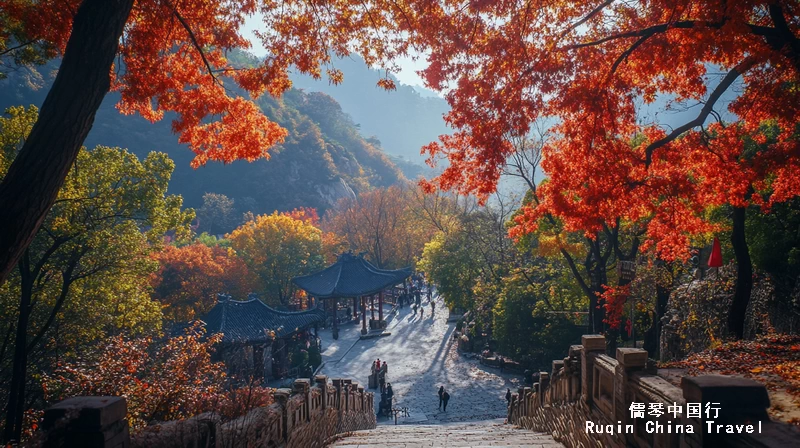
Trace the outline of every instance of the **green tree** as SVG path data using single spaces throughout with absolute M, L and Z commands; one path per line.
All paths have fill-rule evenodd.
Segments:
M 181 211 L 181 197 L 166 195 L 167 187 L 174 164 L 165 154 L 154 152 L 141 161 L 131 153 L 117 148 L 98 147 L 93 150 L 81 149 L 53 207 L 7 282 L 0 287 L 0 310 L 5 338 L 0 353 L 3 372 L 11 372 L 10 378 L 2 378 L 7 387 L 6 423 L 19 438 L 26 395 L 27 368 L 30 363 L 42 368 L 48 359 L 57 359 L 70 354 L 65 348 L 76 351 L 87 343 L 109 334 L 125 331 L 135 334 L 153 333 L 160 329 L 161 317 L 160 304 L 150 299 L 148 276 L 158 267 L 149 255 L 158 248 L 167 231 L 175 231 L 178 238 L 186 237 L 194 214 L 191 210 Z M 15 159 L 27 131 L 36 119 L 36 109 L 9 108 L 0 124 L 4 169 Z
M 197 211 L 197 216 L 199 221 L 199 225 L 202 230 L 212 235 L 217 235 L 226 233 L 236 226 L 236 214 L 233 200 L 223 194 L 211 193 L 205 193 L 203 196 L 203 204 Z
M 480 271 L 476 262 L 476 255 L 465 242 L 464 234 L 439 232 L 425 245 L 421 259 L 417 265 L 417 269 L 424 272 L 429 280 L 436 284 L 439 293 L 450 308 L 470 309 L 472 304 L 473 294 L 473 289 Z

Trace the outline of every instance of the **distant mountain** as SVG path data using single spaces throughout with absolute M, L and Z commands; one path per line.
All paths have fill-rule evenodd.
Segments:
M 188 166 L 194 155 L 185 145 L 179 144 L 170 127 L 169 117 L 153 125 L 139 116 L 124 116 L 114 108 L 119 96 L 111 93 L 103 101 L 85 145 L 90 148 L 96 145 L 116 146 L 127 148 L 141 157 L 154 150 L 167 152 L 177 165 L 170 184 L 170 192 L 183 195 L 186 206 L 198 208 L 202 205 L 202 197 L 205 192 L 220 193 L 233 199 L 238 212 L 270 213 L 274 210 L 289 210 L 301 206 L 318 208 L 321 213 L 342 197 L 351 196 L 372 187 L 388 186 L 405 180 L 403 174 L 383 151 L 377 139 L 364 139 L 357 126 L 334 99 L 324 93 L 307 93 L 293 89 L 278 100 L 265 95 L 256 102 L 266 115 L 289 130 L 286 142 L 270 151 L 271 159 L 249 163 L 241 161 L 225 165 L 213 162 L 195 171 Z M 25 69 L 10 73 L 8 79 L 0 81 L 0 110 L 15 105 L 41 105 L 54 78 L 57 65 L 53 63 L 42 67 L 36 72 Z
M 450 110 L 447 102 L 433 91 L 423 87 L 402 85 L 395 77 L 397 89 L 393 91 L 386 91 L 376 86 L 376 82 L 381 78 L 381 71 L 370 69 L 357 55 L 350 58 L 336 60 L 333 65 L 344 73 L 344 82 L 338 85 L 332 85 L 324 76 L 322 80 L 315 80 L 309 76 L 295 74 L 291 78 L 295 87 L 308 91 L 318 91 L 326 93 L 336 99 L 359 126 L 362 134 L 377 137 L 386 151 L 393 156 L 402 156 L 412 162 L 422 164 L 425 158 L 419 154 L 421 147 L 438 139 L 439 135 L 452 133 L 451 129 L 446 126 L 442 116 Z

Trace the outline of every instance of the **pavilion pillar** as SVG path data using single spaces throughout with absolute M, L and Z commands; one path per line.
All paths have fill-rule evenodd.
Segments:
M 337 310 L 338 306 L 337 301 L 338 303 L 338 298 L 333 298 L 332 304 L 333 312 L 333 338 L 338 341 L 338 314 Z
M 371 316 L 371 320 L 375 321 L 375 306 L 374 301 L 375 297 L 374 294 L 370 296 L 370 300 Z
M 353 318 L 357 318 L 358 316 L 357 312 L 358 306 L 358 299 L 359 298 L 355 297 L 353 299 Z
M 360 299 L 361 299 L 362 324 L 362 328 L 361 332 L 362 334 L 366 334 L 368 332 L 366 324 L 366 303 L 365 299 L 362 295 Z
M 378 309 L 379 313 L 379 319 L 382 323 L 383 319 L 383 291 L 382 289 L 379 293 L 379 305 Z

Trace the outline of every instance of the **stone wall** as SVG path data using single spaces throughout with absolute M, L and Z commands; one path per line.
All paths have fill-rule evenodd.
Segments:
M 604 336 L 589 335 L 582 338 L 582 345 L 572 346 L 566 358 L 552 362 L 552 372 L 541 372 L 539 382 L 530 387 L 521 387 L 512 397 L 508 412 L 508 422 L 531 430 L 550 433 L 567 447 L 614 447 L 683 447 L 724 446 L 773 447 L 794 446 L 799 431 L 788 425 L 770 421 L 766 411 L 769 406 L 769 398 L 764 385 L 748 379 L 715 375 L 682 378 L 680 389 L 659 376 L 648 362 L 648 353 L 643 349 L 617 348 L 616 359 L 605 355 L 606 343 Z M 761 434 L 708 434 L 704 410 L 701 418 L 686 417 L 686 403 L 701 403 L 705 410 L 706 403 L 718 403 L 719 415 L 712 425 L 754 425 L 754 431 L 761 429 Z M 633 402 L 644 403 L 647 408 L 643 417 L 631 418 L 631 406 Z M 649 415 L 651 403 L 659 403 L 664 412 L 659 418 Z M 677 418 L 667 412 L 670 406 L 680 406 L 683 412 Z M 613 434 L 606 433 L 609 425 L 615 430 Z M 595 425 L 590 429 L 586 422 L 591 422 Z M 603 433 L 597 433 L 598 427 L 603 427 Z M 684 431 L 677 432 L 679 424 Z M 688 432 L 688 426 L 692 427 L 693 433 Z
M 240 448 L 263 447 L 286 448 L 312 448 L 325 446 L 339 433 L 376 428 L 376 416 L 373 407 L 373 394 L 349 379 L 334 379 L 330 384 L 326 376 L 317 375 L 313 386 L 308 379 L 296 380 L 292 389 L 279 389 L 274 392 L 275 403 L 267 407 L 257 408 L 240 418 L 223 424 L 215 414 L 204 414 L 188 419 L 149 426 L 129 437 L 124 398 L 115 397 L 75 397 L 57 404 L 46 411 L 44 427 L 46 432 L 39 437 L 45 447 L 79 446 L 90 448 Z

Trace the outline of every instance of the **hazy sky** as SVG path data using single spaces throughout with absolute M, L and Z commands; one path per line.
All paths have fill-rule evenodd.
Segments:
M 425 60 L 420 60 L 414 61 L 410 58 L 401 58 L 398 62 L 402 69 L 401 73 L 394 73 L 401 83 L 413 86 L 424 86 L 423 81 L 415 72 L 428 66 Z M 258 29 L 262 27 L 261 16 L 257 14 L 247 18 L 241 33 L 252 42 L 253 46 L 249 51 L 258 57 L 266 56 L 266 52 L 258 40 L 253 33 L 253 29 Z

